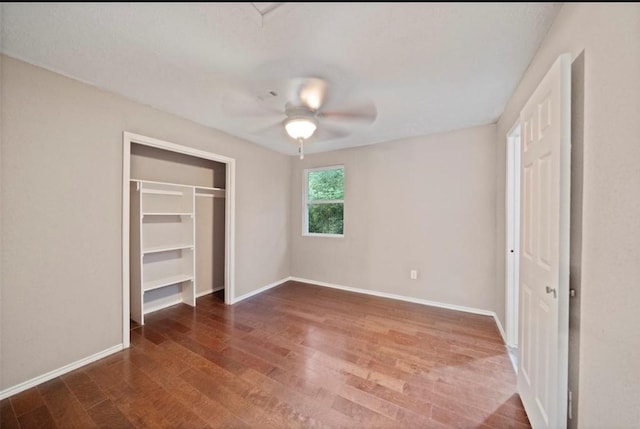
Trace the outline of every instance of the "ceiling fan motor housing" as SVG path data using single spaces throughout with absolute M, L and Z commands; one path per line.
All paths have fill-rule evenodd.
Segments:
M 308 107 L 303 105 L 299 106 L 292 105 L 288 103 L 285 109 L 285 114 L 287 115 L 287 119 L 311 119 L 316 120 L 316 116 L 317 110 L 314 110 Z

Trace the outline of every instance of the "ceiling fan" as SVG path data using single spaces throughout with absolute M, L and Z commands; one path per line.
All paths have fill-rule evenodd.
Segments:
M 276 90 L 270 90 L 257 95 L 246 97 L 234 97 L 223 104 L 226 112 L 234 115 L 251 116 L 273 115 L 276 122 L 262 131 L 275 128 L 283 128 L 287 135 L 299 144 L 300 159 L 304 159 L 304 143 L 314 135 L 320 140 L 344 137 L 351 133 L 343 128 L 356 123 L 370 124 L 376 120 L 377 110 L 373 102 L 369 99 L 349 102 L 342 97 L 341 103 L 346 106 L 341 109 L 327 107 L 339 103 L 341 97 L 335 94 L 329 95 L 329 84 L 327 80 L 317 77 L 293 78 L 285 84 L 283 94 Z

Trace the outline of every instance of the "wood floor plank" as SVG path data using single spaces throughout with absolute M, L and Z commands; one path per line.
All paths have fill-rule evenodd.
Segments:
M 181 403 L 213 427 L 228 427 L 241 428 L 250 426 L 231 413 L 218 402 L 203 395 L 195 388 L 172 371 L 167 371 L 167 367 L 162 363 L 166 360 L 165 356 L 173 356 L 172 352 L 163 348 L 160 348 L 150 353 L 157 362 L 153 365 L 146 365 L 140 368 L 140 369 L 151 377 L 167 391 L 170 392 L 173 398 Z
M 356 376 L 350 376 L 347 381 L 347 384 L 382 399 L 397 405 L 400 407 L 413 412 L 430 418 L 432 406 L 429 402 L 420 398 L 412 397 L 376 383 Z
M 54 419 L 46 405 L 43 405 L 19 417 L 18 420 L 21 428 L 56 429 L 60 427 L 56 423 Z
M 104 394 L 96 384 L 90 379 L 86 373 L 79 371 L 64 375 L 61 377 L 68 388 L 83 406 L 86 410 L 103 401 L 106 399 Z
M 88 413 L 96 425 L 100 428 L 126 429 L 135 428 L 135 427 L 110 400 L 106 399 L 95 405 L 88 410 Z
M 391 427 L 394 425 L 394 421 L 367 408 L 345 398 L 340 395 L 337 395 L 332 405 L 332 408 L 350 417 L 354 422 L 355 426 L 360 427 Z
M 325 428 L 348 425 L 352 423 L 346 419 L 344 421 L 336 420 L 336 415 L 331 415 L 330 410 L 310 401 L 301 400 L 295 391 L 252 369 L 248 369 L 243 375 L 242 378 L 273 399 L 271 412 L 278 414 L 278 418 L 290 427 L 294 426 L 304 428 L 312 427 L 317 428 Z
M 114 362 L 104 367 L 94 367 L 86 372 L 128 420 L 136 427 L 148 427 L 169 428 L 174 426 L 162 414 L 154 404 L 153 399 L 165 394 L 161 387 L 147 377 L 142 377 L 134 368 L 128 359 Z M 127 356 L 131 354 L 130 350 Z
M 4 400 L 0 401 L 0 428 L 7 429 L 19 429 L 20 427 L 16 414 L 13 408 L 9 399 Z
M 443 408 L 434 406 L 432 412 L 432 419 L 451 428 L 468 429 L 468 428 L 487 429 L 492 429 L 492 426 L 487 425 L 481 420 L 469 416 L 466 412 L 460 413 Z
M 1 402 L 2 428 L 60 427 L 165 428 L 422 428 L 529 428 L 529 423 L 516 389 L 516 378 L 496 324 L 491 317 L 436 308 L 292 282 L 284 284 L 232 306 L 225 305 L 221 292 L 199 298 L 195 308 L 182 304 L 146 315 L 146 325 L 131 324 L 131 347 Z
M 37 387 L 40 392 L 46 405 L 57 424 L 62 427 L 67 428 L 88 428 L 95 427 L 95 424 L 80 403 L 67 387 L 60 377 L 59 377 L 42 384 Z
M 305 390 L 303 386 L 298 385 L 295 380 L 265 375 L 249 369 L 243 374 L 243 378 L 275 397 L 282 403 L 281 409 L 295 416 L 295 420 L 302 420 L 305 427 L 353 427 L 353 420 L 329 407 L 333 402 L 336 394 L 322 388 L 318 388 L 310 392 Z M 273 372 L 280 372 L 283 370 L 277 369 Z
M 158 381 L 146 374 L 137 367 L 133 359 L 131 359 L 131 366 L 125 368 L 128 374 L 127 381 L 139 394 L 134 398 L 144 404 L 143 408 L 162 420 L 168 422 L 171 427 L 204 427 L 206 423 L 201 419 L 187 407 L 183 405 L 180 401 L 176 401 L 172 398 L 172 394 L 161 386 Z M 129 405 L 122 402 L 118 404 L 121 408 Z
M 137 329 L 131 331 L 138 333 L 148 340 L 155 344 L 159 344 L 167 340 L 167 337 L 154 328 L 148 324 L 147 326 L 143 326 Z
M 211 399 L 218 401 L 230 411 L 248 424 L 261 422 L 262 427 L 269 428 L 287 427 L 282 425 L 270 415 L 264 411 L 268 403 L 252 406 L 252 401 L 255 405 L 256 398 L 248 399 L 250 393 L 245 389 L 239 394 L 233 391 L 235 389 L 226 383 L 221 383 L 215 378 L 196 370 L 189 370 L 182 375 L 183 379 L 193 386 L 203 394 Z
M 39 407 L 44 405 L 44 401 L 37 387 L 29 389 L 15 395 L 10 399 L 13 409 L 15 413 L 18 417 Z

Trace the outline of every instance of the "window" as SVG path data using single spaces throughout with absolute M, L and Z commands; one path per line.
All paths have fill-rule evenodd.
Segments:
M 334 236 L 339 237 L 343 236 L 344 216 L 344 166 L 339 166 L 328 167 L 305 170 L 304 203 L 303 235 Z

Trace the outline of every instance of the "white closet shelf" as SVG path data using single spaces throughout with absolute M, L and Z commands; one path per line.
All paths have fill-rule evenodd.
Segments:
M 213 188 L 199 187 L 195 187 L 195 196 L 198 197 L 221 198 L 225 198 L 226 194 L 226 190 L 221 188 Z
M 192 188 L 196 186 L 193 185 L 188 185 L 173 183 L 167 182 L 153 181 L 141 179 L 135 179 L 131 178 L 129 182 L 137 182 L 149 184 L 163 185 L 167 185 L 171 187 L 172 187 Z M 171 191 L 174 192 L 181 192 L 179 191 Z
M 181 275 L 176 275 L 145 282 L 143 284 L 143 289 L 145 292 L 186 281 L 193 281 L 193 274 L 179 274 Z
M 198 197 L 218 198 L 225 198 L 225 195 L 218 195 L 203 193 L 195 193 L 195 196 Z
M 130 179 L 131 182 L 137 182 L 150 184 L 165 185 L 177 187 L 190 188 L 194 188 L 197 190 L 224 191 L 225 191 L 225 188 L 194 185 L 181 184 L 165 182 L 145 180 L 141 179 Z M 167 191 L 174 193 L 181 191 Z M 163 189 L 162 192 L 166 192 Z
M 225 191 L 225 188 L 213 187 L 198 186 L 194 186 L 194 187 L 196 190 L 197 191 L 201 190 L 210 191 Z
M 189 212 L 146 212 L 141 215 L 144 216 L 193 216 L 193 213 Z
M 144 194 L 152 194 L 167 195 L 180 196 L 184 195 L 183 192 L 177 191 L 164 190 L 156 189 L 143 189 L 142 192 Z
M 170 251 L 188 249 L 193 249 L 195 244 L 177 244 L 175 245 L 156 246 L 143 249 L 142 253 L 147 254 L 163 252 Z

